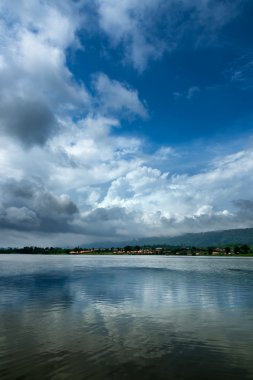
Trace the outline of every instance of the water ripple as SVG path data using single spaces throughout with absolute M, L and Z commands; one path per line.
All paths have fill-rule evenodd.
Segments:
M 22 256 L 8 257 L 1 255 L 0 263 L 0 380 L 20 380 L 111 379 L 164 379 L 199 380 L 219 378 L 233 380 L 253 379 L 252 353 L 253 349 L 253 260 L 242 259 L 184 258 L 142 257 L 33 257 Z

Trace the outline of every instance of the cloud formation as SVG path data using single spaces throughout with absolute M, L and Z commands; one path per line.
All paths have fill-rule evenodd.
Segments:
M 115 80 L 110 80 L 107 75 L 100 73 L 96 75 L 95 74 L 93 83 L 97 96 L 96 98 L 100 112 L 107 114 L 126 115 L 134 115 L 138 116 L 142 118 L 147 118 L 148 114 L 146 108 L 139 98 L 138 92 L 130 87 L 126 84 L 123 84 Z
M 223 2 L 216 0 L 150 0 L 143 2 L 136 0 L 125 0 L 121 1 L 109 0 L 97 0 L 98 23 L 100 28 L 108 37 L 113 46 L 123 46 L 125 54 L 125 59 L 133 64 L 136 69 L 141 72 L 145 69 L 149 61 L 159 59 L 165 52 L 169 52 L 177 48 L 185 38 L 190 38 L 187 35 L 189 28 L 194 34 L 192 44 L 198 44 L 215 39 L 219 30 L 238 14 L 241 1 L 237 0 L 232 2 Z
M 2 17 L 0 23 L 1 36 L 0 61 L 0 127 L 4 133 L 16 138 L 28 147 L 35 144 L 42 145 L 57 131 L 59 115 L 64 115 L 73 109 L 87 106 L 89 102 L 89 96 L 84 86 L 77 83 L 66 65 L 66 49 L 75 43 L 78 23 L 73 14 L 67 15 L 65 9 L 57 6 L 51 6 L 46 2 L 33 2 L 25 0 L 16 3 L 17 7 L 7 2 L 1 4 Z
M 252 226 L 253 149 L 249 146 L 233 154 L 224 154 L 211 160 L 205 170 L 196 169 L 194 173 L 178 174 L 172 164 L 172 155 L 181 164 L 182 151 L 166 145 L 155 147 L 152 142 L 125 132 L 119 133 L 123 121 L 130 122 L 134 119 L 144 123 L 151 113 L 141 93 L 129 83 L 110 76 L 105 72 L 93 72 L 87 84 L 75 77 L 68 65 L 68 54 L 70 50 L 83 49 L 81 35 L 87 32 L 91 7 L 100 33 L 107 37 L 113 49 L 121 48 L 126 62 L 141 72 L 147 67 L 148 62 L 161 57 L 163 53 L 177 48 L 185 37 L 187 25 L 197 32 L 202 29 L 202 39 L 212 36 L 235 16 L 239 2 L 197 1 L 175 1 L 151 0 L 144 2 L 134 0 L 114 1 L 98 0 L 92 4 L 84 1 L 73 2 L 24 0 L 0 3 L 1 18 L 0 23 L 0 133 L 1 137 L 0 154 L 0 225 L 3 232 L 0 243 L 6 245 L 34 243 L 43 244 L 81 244 L 89 241 L 146 236 L 172 235 L 188 232 Z M 192 86 L 183 96 L 189 100 L 196 95 L 200 87 Z
M 1 210 L 1 217 L 0 221 L 2 229 L 13 228 L 20 230 L 38 230 L 44 232 L 61 232 L 68 231 L 70 227 L 70 222 L 74 214 L 78 213 L 77 207 L 70 199 L 68 195 L 62 194 L 58 196 L 47 190 L 40 181 L 23 179 L 20 181 L 16 181 L 13 179 L 1 184 L 1 197 L 2 201 Z

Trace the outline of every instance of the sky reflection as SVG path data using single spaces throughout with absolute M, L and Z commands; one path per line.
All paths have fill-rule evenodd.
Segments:
M 151 379 L 158 370 L 156 378 L 171 378 L 182 375 L 182 366 L 190 366 L 183 378 L 211 378 L 224 371 L 224 378 L 241 379 L 252 378 L 253 372 L 251 357 L 253 346 L 253 324 L 252 309 L 253 274 L 248 263 L 236 260 L 220 261 L 188 261 L 188 265 L 183 259 L 165 260 L 158 258 L 153 268 L 154 261 L 147 258 L 137 260 L 135 268 L 129 257 L 130 265 L 123 265 L 122 261 L 110 257 L 105 265 L 98 266 L 99 258 L 70 261 L 63 258 L 54 258 L 52 262 L 46 258 L 39 258 L 36 266 L 36 258 L 32 258 L 33 263 L 22 272 L 23 266 L 16 266 L 16 271 L 10 268 L 8 276 L 4 264 L 0 269 L 5 273 L 0 278 L 1 333 L 0 348 L 6 374 L 10 370 L 13 354 L 19 371 L 23 371 L 20 367 L 22 363 L 32 357 L 37 365 L 51 366 L 50 362 L 54 359 L 59 372 L 68 371 L 75 365 L 77 379 L 90 378 L 117 378 L 125 373 L 126 378 L 137 377 L 142 371 L 144 378 Z M 0 371 L 4 379 L 14 379 L 13 375 L 5 375 Z M 64 379 L 56 370 L 55 379 Z M 62 364 L 63 356 L 69 364 Z M 33 379 L 26 374 L 24 379 Z M 49 357 L 47 364 L 43 358 Z M 165 375 L 165 370 L 172 370 Z M 110 266 L 110 261 L 115 264 Z

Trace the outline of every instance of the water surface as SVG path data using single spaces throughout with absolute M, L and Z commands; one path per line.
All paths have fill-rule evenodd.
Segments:
M 253 259 L 243 258 L 132 256 L 81 256 L 75 257 L 57 256 L 0 255 L 0 380 L 15 380 L 113 379 L 174 379 L 185 380 L 225 379 L 234 380 L 253 379 Z

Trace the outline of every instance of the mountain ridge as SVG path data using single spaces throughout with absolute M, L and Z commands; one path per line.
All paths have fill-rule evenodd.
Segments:
M 123 247 L 129 245 L 137 245 L 141 246 L 146 245 L 160 245 L 183 246 L 191 246 L 202 247 L 235 244 L 244 244 L 253 245 L 253 228 L 246 228 L 242 229 L 233 229 L 218 231 L 211 231 L 196 233 L 189 233 L 177 236 L 169 237 L 171 236 L 141 238 L 133 239 L 129 239 L 122 241 L 112 241 L 102 242 L 96 243 L 84 244 L 82 245 L 88 248 L 92 247 L 100 248 Z

